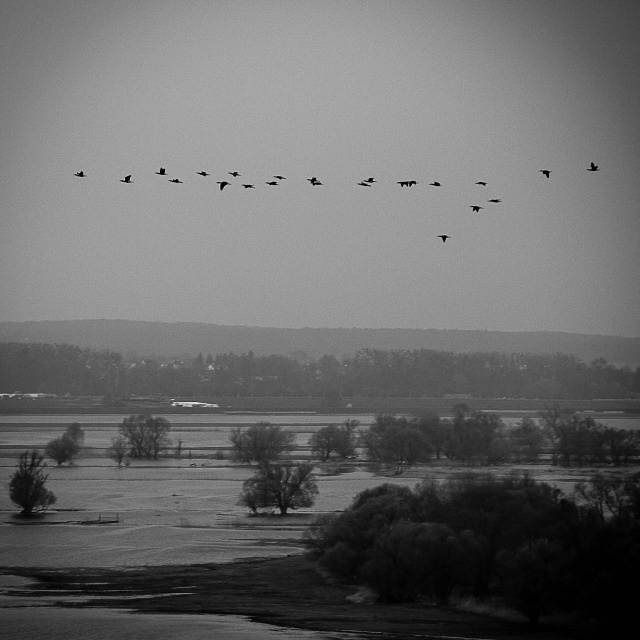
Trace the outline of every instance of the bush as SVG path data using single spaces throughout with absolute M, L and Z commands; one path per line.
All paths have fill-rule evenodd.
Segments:
M 69 425 L 66 430 L 65 435 L 67 436 L 77 444 L 79 448 L 84 445 L 85 435 L 80 423 L 75 422 Z
M 71 464 L 73 457 L 77 455 L 80 449 L 80 448 L 76 441 L 66 433 L 61 436 L 50 441 L 45 448 L 45 454 L 59 465 L 68 462 Z

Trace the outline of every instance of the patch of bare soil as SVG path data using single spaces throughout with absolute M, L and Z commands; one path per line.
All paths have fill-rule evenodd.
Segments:
M 357 591 L 354 586 L 336 583 L 310 559 L 302 554 L 280 558 L 244 560 L 232 563 L 183 566 L 163 566 L 128 569 L 11 569 L 10 573 L 36 578 L 38 582 L 30 595 L 42 595 L 49 599 L 57 593 L 74 606 L 90 606 L 117 607 L 157 613 L 226 614 L 244 615 L 256 621 L 288 627 L 332 632 L 349 631 L 375 635 L 384 638 L 465 638 L 519 640 L 525 637 L 534 640 L 557 640 L 570 637 L 558 629 L 542 628 L 536 632 L 529 632 L 524 623 L 422 604 L 402 605 L 356 604 L 346 599 Z

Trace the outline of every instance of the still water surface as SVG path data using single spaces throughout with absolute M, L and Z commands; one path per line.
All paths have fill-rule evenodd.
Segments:
M 348 419 L 359 421 L 362 426 L 367 426 L 375 421 L 375 414 L 259 414 L 156 414 L 173 424 L 224 425 L 251 425 L 260 421 L 264 421 L 280 425 L 299 425 L 318 426 L 341 423 Z M 63 414 L 61 415 L 0 415 L 0 424 L 25 424 L 68 424 L 75 422 L 88 425 L 93 424 L 120 424 L 126 416 L 121 414 Z M 640 416 L 625 417 L 618 414 L 595 414 L 591 417 L 597 422 L 614 428 L 640 430 Z M 519 422 L 521 418 L 514 418 L 511 412 L 511 416 L 502 418 L 507 425 L 513 425 Z M 535 419 L 535 412 L 525 414 Z
M 349 638 L 357 640 L 360 636 L 352 633 L 340 634 L 290 629 L 255 622 L 239 616 L 160 614 L 142 614 L 120 610 L 96 608 L 70 609 L 58 607 L 22 607 L 18 608 L 0 608 L 0 617 L 2 621 L 3 637 L 7 640 L 32 640 L 43 636 L 50 640 L 139 640 L 143 639 L 166 640 L 283 640 L 291 639 L 308 640 L 321 640 Z

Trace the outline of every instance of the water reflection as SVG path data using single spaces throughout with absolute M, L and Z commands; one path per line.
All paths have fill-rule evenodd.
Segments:
M 75 609 L 56 607 L 22 607 L 16 608 L 0 608 L 0 615 L 2 619 L 3 637 L 9 640 L 32 640 L 43 635 L 45 629 L 47 640 L 67 640 L 71 638 L 81 638 L 85 640 L 139 640 L 144 637 L 156 640 L 210 640 L 214 639 L 235 640 L 281 640 L 289 638 L 303 640 L 356 639 L 365 637 L 357 634 L 341 634 L 291 629 L 258 623 L 239 616 L 164 614 L 143 614 L 119 610 L 90 608 Z

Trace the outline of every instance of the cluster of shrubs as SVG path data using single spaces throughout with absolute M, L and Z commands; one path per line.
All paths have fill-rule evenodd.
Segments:
M 563 497 L 559 490 L 520 474 L 499 480 L 490 475 L 466 474 L 443 482 L 425 481 L 413 489 L 388 483 L 359 493 L 345 512 L 319 516 L 304 536 L 309 551 L 323 566 L 340 579 L 370 587 L 386 602 L 428 601 L 447 605 L 453 596 L 498 600 L 522 611 L 534 628 L 542 614 L 560 613 L 593 619 L 602 628 L 620 627 L 631 618 L 640 599 L 640 584 L 636 578 L 640 569 L 640 473 L 627 480 L 607 480 L 601 476 L 572 498 Z
M 360 433 L 359 443 L 370 460 L 396 465 L 398 471 L 410 465 L 444 457 L 457 461 L 467 466 L 484 466 L 505 463 L 532 463 L 541 459 L 542 454 L 547 453 L 552 463 L 567 466 L 581 466 L 605 463 L 621 466 L 636 462 L 640 456 L 640 432 L 613 428 L 595 422 L 592 417 L 563 412 L 556 406 L 552 406 L 539 413 L 539 423 L 527 416 L 514 426 L 507 426 L 498 415 L 486 412 L 471 412 L 466 405 L 455 405 L 452 419 L 441 419 L 437 414 L 427 413 L 410 418 L 384 414 L 378 415 L 369 429 Z
M 65 432 L 60 436 L 48 442 L 45 448 L 45 452 L 46 456 L 53 459 L 58 466 L 66 462 L 71 464 L 75 456 L 77 456 L 84 443 L 84 431 L 79 423 L 72 423 L 67 428 Z

